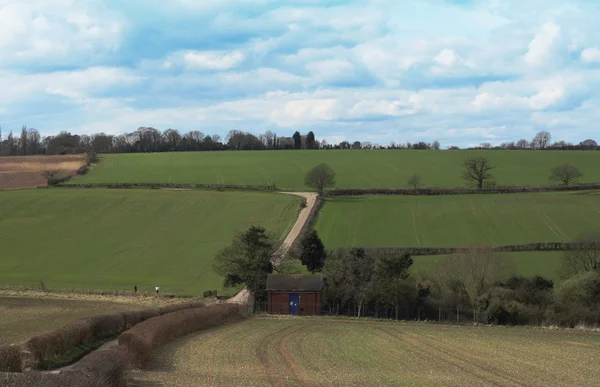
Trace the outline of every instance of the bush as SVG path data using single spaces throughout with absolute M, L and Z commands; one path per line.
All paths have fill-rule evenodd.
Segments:
M 22 368 L 21 353 L 19 347 L 14 345 L 8 346 L 0 346 L 0 372 L 22 372 Z
M 87 165 L 83 165 L 76 171 L 77 175 L 84 175 L 89 171 L 89 167 Z
M 212 327 L 231 321 L 242 318 L 241 308 L 235 304 L 218 304 L 211 306 L 185 310 L 170 313 L 149 319 L 137 325 L 119 336 L 119 344 L 127 349 L 128 360 L 133 365 L 140 366 L 151 356 L 152 348 L 192 332 Z
M 195 302 L 197 303 L 188 303 L 176 304 L 164 306 L 159 308 L 159 314 L 162 315 L 169 313 L 175 312 L 188 309 L 192 309 L 204 307 L 206 306 L 205 304 L 200 302 Z

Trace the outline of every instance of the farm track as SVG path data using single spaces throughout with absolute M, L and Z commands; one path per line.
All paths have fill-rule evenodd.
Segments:
M 274 256 L 273 264 L 276 266 L 280 263 L 277 258 L 282 257 L 287 253 L 295 241 L 299 236 L 302 229 L 308 220 L 311 212 L 317 200 L 317 194 L 308 192 L 279 192 L 283 194 L 298 196 L 306 199 L 306 205 L 300 212 L 296 221 L 284 240 L 276 252 Z M 249 291 L 244 289 L 226 301 L 230 303 L 247 304 L 251 299 L 251 295 Z

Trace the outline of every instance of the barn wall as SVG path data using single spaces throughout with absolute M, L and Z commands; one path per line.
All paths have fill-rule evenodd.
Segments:
M 292 292 L 300 295 L 299 296 L 298 315 L 303 315 L 307 316 L 312 315 L 317 315 L 321 314 L 322 306 L 322 292 Z M 282 314 L 286 315 L 289 314 L 289 296 L 290 292 L 275 292 L 269 291 L 267 299 L 267 313 L 272 314 Z
M 268 314 L 289 314 L 289 293 L 282 293 L 268 292 Z

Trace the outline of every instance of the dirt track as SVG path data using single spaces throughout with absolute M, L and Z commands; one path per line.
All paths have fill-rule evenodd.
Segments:
M 299 196 L 306 199 L 306 206 L 301 211 L 294 225 L 275 254 L 274 257 L 273 263 L 276 267 L 279 263 L 278 258 L 283 256 L 287 253 L 294 242 L 298 237 L 303 227 L 308 220 L 309 215 L 313 208 L 316 202 L 317 194 L 308 192 L 279 192 L 285 194 Z M 226 301 L 230 303 L 247 304 L 250 300 L 251 294 L 247 289 L 244 289 Z

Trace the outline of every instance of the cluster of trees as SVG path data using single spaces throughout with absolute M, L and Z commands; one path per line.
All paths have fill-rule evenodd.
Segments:
M 494 146 L 488 142 L 481 143 L 478 147 L 473 147 L 468 149 L 483 149 L 526 150 L 600 150 L 600 148 L 595 140 L 587 139 L 577 144 L 569 143 L 562 140 L 552 143 L 552 134 L 546 131 L 538 132 L 531 141 L 525 139 L 521 139 L 517 141 L 507 142 L 503 143 L 498 146 Z
M 495 167 L 486 156 L 469 157 L 463 161 L 462 168 L 462 175 L 467 184 L 475 184 L 480 190 L 486 188 L 492 188 L 496 187 L 496 183 L 491 172 Z M 577 166 L 569 164 L 562 164 L 556 166 L 551 169 L 549 177 L 549 181 L 566 186 L 577 182 L 584 175 Z M 417 188 L 415 185 L 420 184 L 421 180 L 419 176 L 414 176 L 409 179 L 408 184 Z
M 579 240 L 576 249 L 565 253 L 561 270 L 562 283 L 556 288 L 552 280 L 538 276 L 530 278 L 512 275 L 514 271 L 507 258 L 486 248 L 474 248 L 466 253 L 441 256 L 426 275 L 418 277 L 409 274 L 414 259 L 406 252 L 392 251 L 386 253 L 356 248 L 327 251 L 316 232 L 312 231 L 302 239 L 299 259 L 311 273 L 322 273 L 326 283 L 324 299 L 325 309 L 328 313 L 401 319 L 446 319 L 498 324 L 557 324 L 565 326 L 600 323 L 600 235 L 585 236 Z M 274 257 L 276 245 L 263 228 L 253 226 L 245 232 L 237 235 L 231 245 L 223 249 L 216 257 L 214 264 L 215 270 L 224 277 L 226 286 L 246 285 L 258 302 L 265 302 L 267 274 L 295 272 L 294 257 Z

